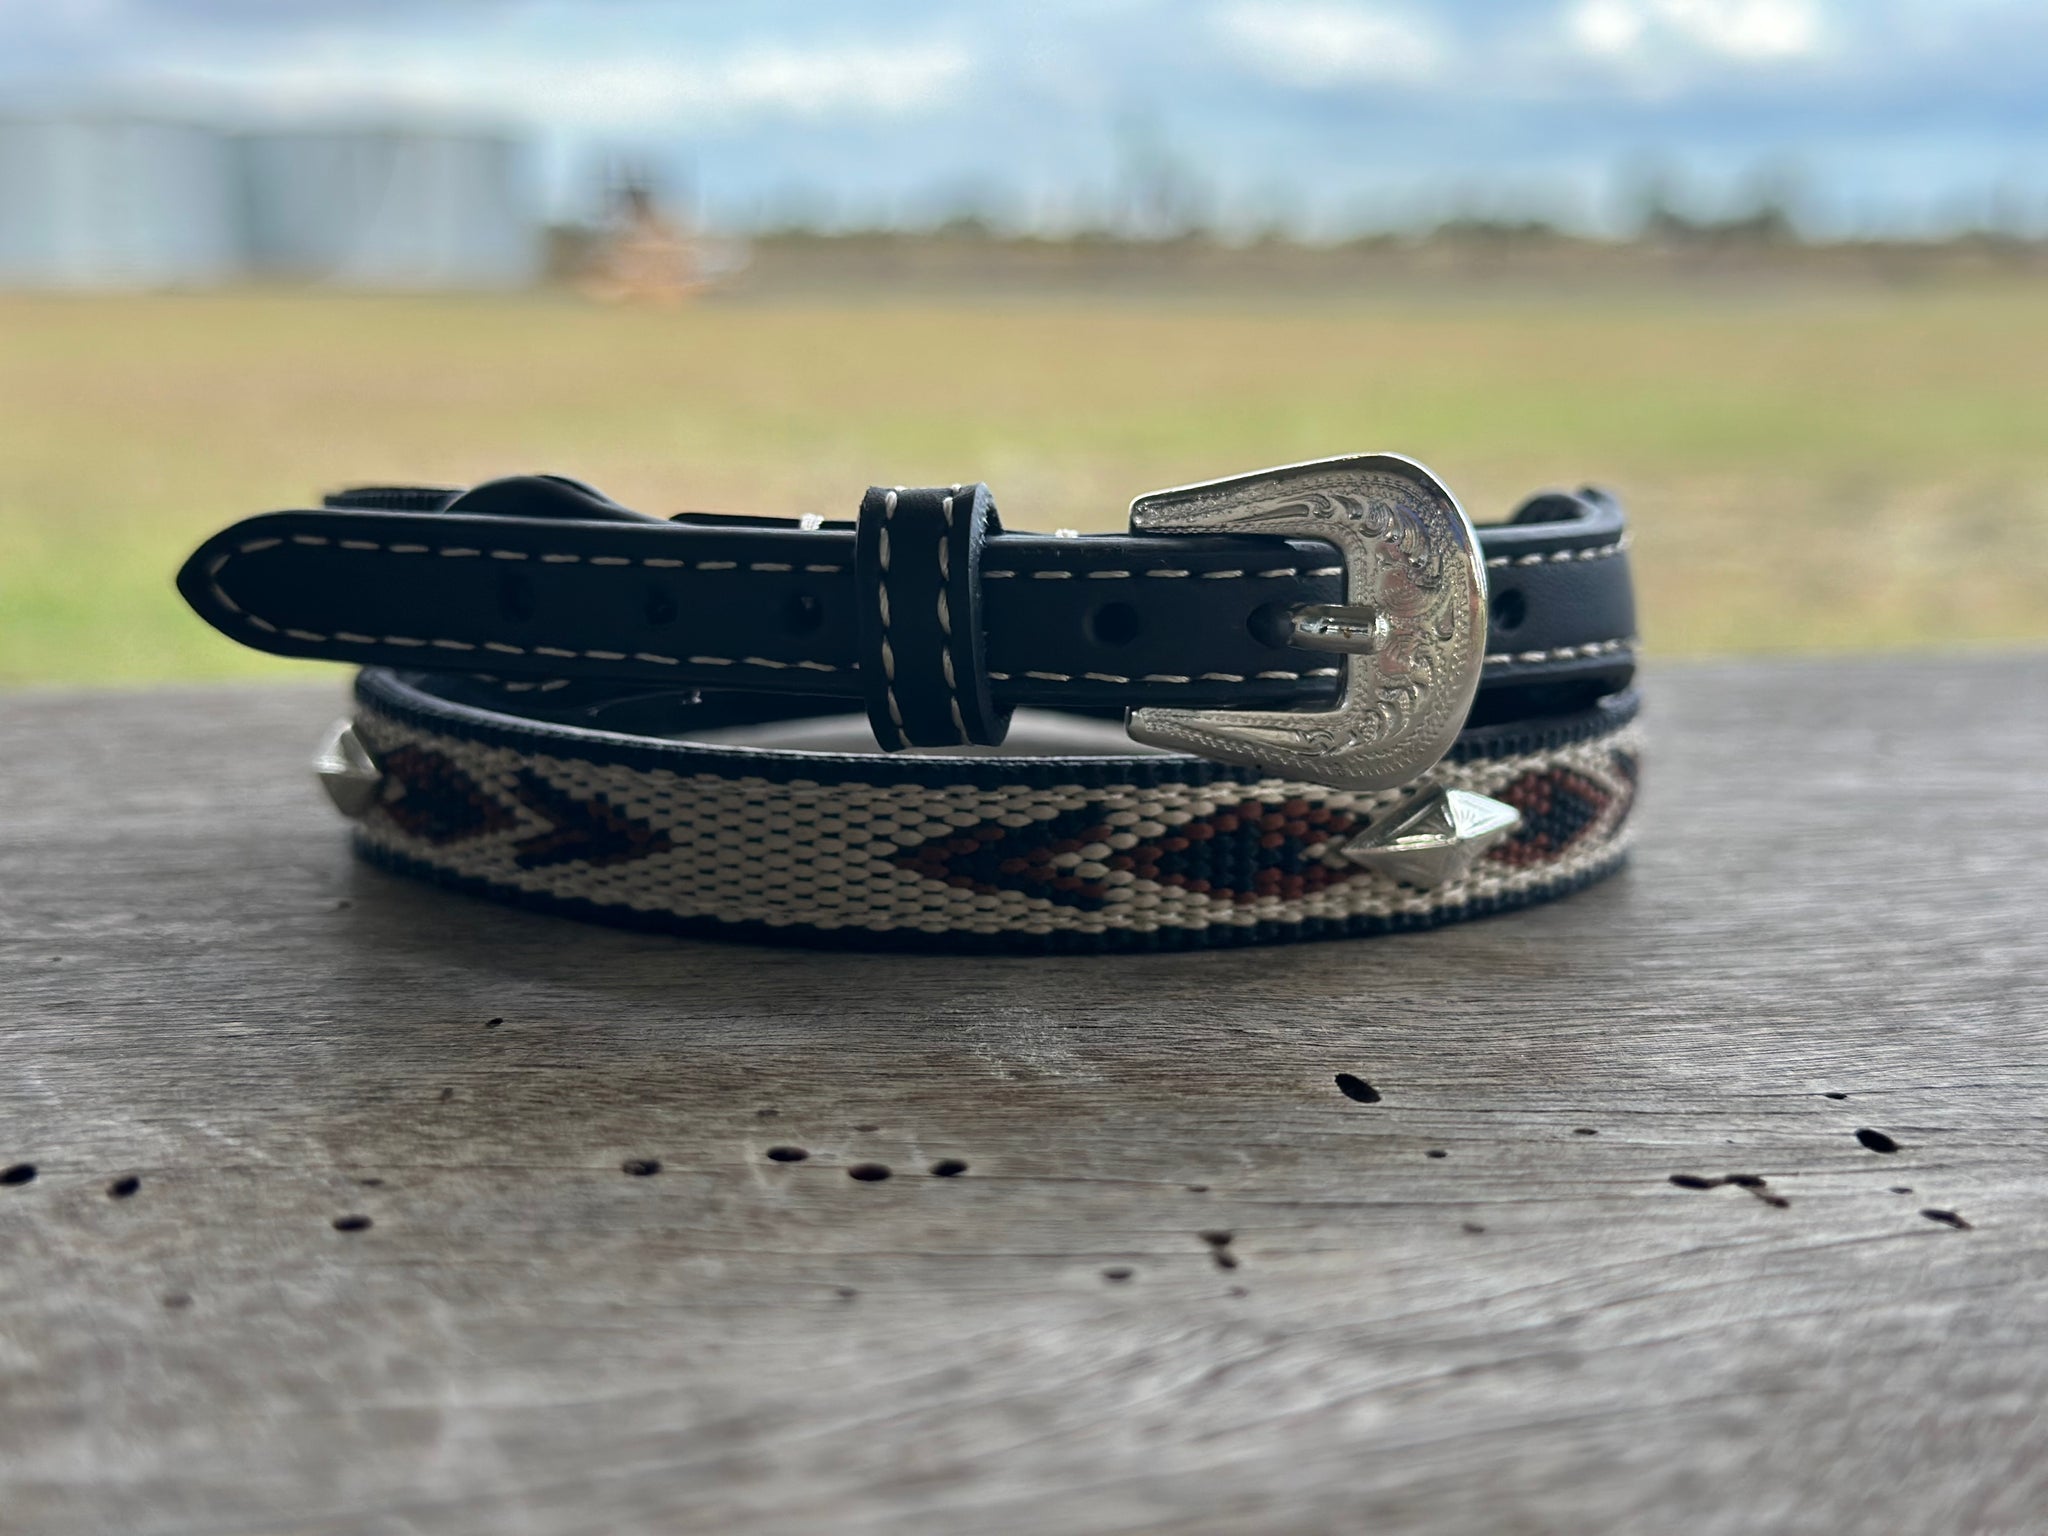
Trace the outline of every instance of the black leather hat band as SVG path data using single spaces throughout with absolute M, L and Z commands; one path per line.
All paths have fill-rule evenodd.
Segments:
M 539 476 L 459 493 L 397 487 L 342 493 L 325 509 L 270 513 L 234 524 L 203 543 L 179 576 L 180 591 L 200 615 L 239 642 L 278 654 L 405 668 L 432 667 L 526 679 L 638 683 L 869 700 L 878 657 L 877 590 L 850 523 L 686 514 L 673 520 L 645 517 Z M 1290 607 L 1342 602 L 1345 576 L 1328 545 L 1300 538 L 1121 534 L 1070 538 L 1000 532 L 990 510 L 977 545 L 965 523 L 941 542 L 898 529 L 896 543 L 919 537 L 919 554 L 893 561 L 892 580 L 927 587 L 891 607 L 897 670 L 945 708 L 942 655 L 953 660 L 964 717 L 992 729 L 1003 708 L 1323 708 L 1338 696 L 1337 658 L 1288 643 L 1284 618 Z M 1533 498 L 1507 523 L 1478 530 L 1494 606 L 1479 707 L 1510 716 L 1573 703 L 1626 684 L 1633 667 L 1635 618 L 1621 509 L 1591 491 Z M 942 585 L 955 612 L 951 645 L 938 647 L 936 549 L 965 543 L 971 559 L 956 562 Z M 916 491 L 898 506 L 930 508 L 942 492 Z M 971 646 L 980 647 L 981 676 L 961 674 Z M 446 510 L 418 510 L 437 496 Z

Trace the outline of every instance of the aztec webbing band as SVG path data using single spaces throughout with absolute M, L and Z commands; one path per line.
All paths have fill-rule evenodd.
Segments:
M 1129 536 L 1058 537 L 1004 532 L 986 487 L 876 488 L 853 523 L 633 513 L 572 482 L 529 476 L 468 491 L 373 487 L 234 525 L 199 549 L 179 578 L 188 601 L 227 634 L 270 651 L 364 662 L 355 721 L 327 744 L 321 771 L 372 862 L 480 895 L 596 921 L 681 932 L 834 944 L 1068 952 L 1209 946 L 1378 933 L 1500 911 L 1575 890 L 1621 863 L 1637 772 L 1634 617 L 1620 507 L 1597 491 L 1532 497 L 1507 524 L 1475 531 L 1426 470 L 1387 455 L 1288 468 L 1139 499 Z M 1136 747 L 1104 723 L 1126 715 Z

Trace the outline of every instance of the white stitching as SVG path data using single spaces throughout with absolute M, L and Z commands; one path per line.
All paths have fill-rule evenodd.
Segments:
M 1558 647 L 1546 650 L 1494 653 L 1486 655 L 1482 660 L 1488 665 L 1518 663 L 1533 664 L 1545 662 L 1590 658 L 1613 653 L 1638 644 L 1637 637 L 1630 636 L 1573 646 Z
M 479 648 L 475 643 L 450 639 L 387 635 L 378 637 L 337 630 L 330 636 L 279 625 L 241 608 L 224 590 L 219 578 L 235 556 L 283 546 L 285 538 L 263 538 L 241 542 L 233 552 L 217 556 L 205 567 L 211 595 L 222 607 L 266 634 L 283 635 L 309 643 L 382 644 L 410 648 L 434 648 L 470 652 Z M 691 665 L 747 665 L 780 670 L 793 667 L 822 672 L 858 671 L 857 664 L 839 665 L 803 659 L 793 663 L 758 657 L 730 658 L 692 655 Z M 482 551 L 464 547 L 436 549 L 420 544 L 381 545 L 363 540 L 341 540 L 340 547 L 351 550 L 403 554 L 435 553 L 454 558 L 481 556 Z M 529 653 L 565 659 L 625 660 L 626 653 L 596 650 L 579 651 L 536 645 Z M 336 542 L 319 535 L 290 535 L 290 542 L 318 548 Z M 481 648 L 504 654 L 527 655 L 528 649 L 488 640 Z M 582 563 L 582 555 L 543 553 L 538 558 L 546 563 Z M 633 659 L 668 665 L 679 664 L 676 658 L 633 652 Z M 630 565 L 634 561 L 621 557 L 591 557 L 591 564 Z M 522 552 L 491 550 L 492 558 L 524 560 L 530 557 Z M 686 562 L 645 558 L 641 564 L 683 567 Z M 735 562 L 704 562 L 702 569 L 731 569 Z M 788 566 L 763 563 L 752 568 L 789 570 Z M 807 567 L 811 570 L 842 570 L 842 566 Z M 540 688 L 567 686 L 562 680 Z
M 895 664 L 893 649 L 888 638 L 890 607 L 887 582 L 890 566 L 889 526 L 898 502 L 898 490 L 892 489 L 885 492 L 884 519 L 878 531 L 878 568 L 877 579 L 878 611 L 880 626 L 879 649 L 884 671 L 885 700 L 890 716 L 900 735 L 903 725 L 903 718 L 894 692 Z
M 941 668 L 947 690 L 947 701 L 951 718 L 958 734 L 958 744 L 968 745 L 969 736 L 958 700 L 958 686 L 952 652 L 953 632 L 947 588 L 950 582 L 950 542 L 952 535 L 955 496 L 960 489 L 957 485 L 942 501 L 943 532 L 937 543 L 936 556 L 940 580 L 936 603 L 937 615 L 943 638 L 940 650 Z
M 1169 684 L 1184 685 L 1207 681 L 1241 682 L 1246 680 L 1242 674 L 1204 673 L 1199 678 L 1172 674 L 1146 674 L 1136 678 L 1126 675 L 1095 672 L 1079 674 L 1079 679 L 1124 685 L 1135 681 L 1150 684 Z M 1256 674 L 1257 679 L 1294 681 L 1340 675 L 1340 669 L 1332 667 L 1301 671 L 1263 671 Z M 1077 675 L 1034 670 L 1023 673 L 1026 678 L 1054 682 L 1072 682 Z M 991 670 L 987 675 L 994 681 L 1013 681 L 1015 676 L 1011 673 Z
M 1487 569 L 1539 566 L 1548 563 L 1564 563 L 1593 560 L 1615 556 L 1630 548 L 1631 538 L 1625 535 L 1608 545 L 1579 549 L 1563 549 L 1544 554 L 1491 557 L 1484 562 Z
M 1327 577 L 1344 575 L 1344 567 L 1337 566 L 1312 568 L 1287 567 L 1255 571 L 1236 569 L 1199 572 L 1185 569 L 1161 568 L 1141 571 L 1123 570 L 1099 570 L 1080 573 L 1088 580 L 1128 579 L 1279 579 L 1293 577 Z M 1062 569 L 1028 571 L 993 569 L 982 571 L 982 580 L 1010 579 L 1020 577 L 1048 580 L 1070 579 L 1075 573 Z

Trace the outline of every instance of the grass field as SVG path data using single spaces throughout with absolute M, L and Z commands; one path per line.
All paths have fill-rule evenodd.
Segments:
M 179 559 L 204 533 L 245 512 L 305 504 L 317 490 L 356 480 L 464 481 L 539 468 L 585 477 L 639 508 L 851 513 L 867 483 L 989 480 L 1011 526 L 1112 528 L 1136 491 L 1291 459 L 1387 447 L 1423 458 L 1483 521 L 1535 486 L 1596 479 L 1621 491 L 1636 518 L 1645 633 L 1655 653 L 1909 647 L 2048 637 L 2048 287 L 1491 296 L 1469 289 L 1373 299 L 1185 299 L 1141 305 L 1077 298 L 751 301 L 660 312 L 595 308 L 556 294 L 486 299 L 363 298 L 283 293 L 129 297 L 0 297 L 0 684 L 137 682 L 292 670 L 231 645 L 186 614 L 169 585 Z

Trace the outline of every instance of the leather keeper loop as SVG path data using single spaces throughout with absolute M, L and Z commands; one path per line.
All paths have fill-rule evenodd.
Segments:
M 905 748 L 1000 744 L 1008 729 L 1009 711 L 993 705 L 987 668 L 981 573 L 985 541 L 1001 529 L 988 487 L 976 484 L 935 488 L 870 488 L 861 505 L 857 526 L 855 570 L 859 634 L 859 668 L 868 715 L 878 744 L 889 752 Z

